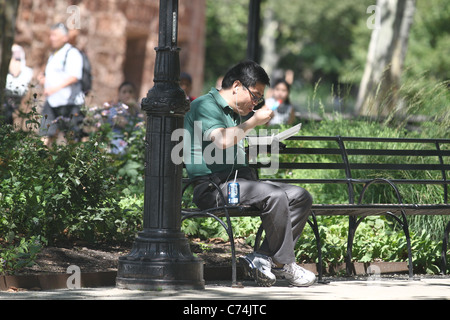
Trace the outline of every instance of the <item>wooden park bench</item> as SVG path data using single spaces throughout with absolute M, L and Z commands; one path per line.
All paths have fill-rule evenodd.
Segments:
M 285 141 L 279 151 L 278 172 L 300 172 L 294 175 L 286 174 L 279 178 L 261 176 L 261 170 L 270 166 L 257 161 L 249 164 L 259 170 L 261 179 L 302 185 L 321 184 L 331 184 L 347 193 L 348 203 L 337 204 L 331 203 L 313 203 L 309 223 L 315 235 L 318 253 L 318 279 L 321 283 L 323 279 L 321 244 L 316 216 L 332 216 L 336 215 L 349 217 L 349 227 L 347 243 L 346 264 L 347 274 L 352 275 L 352 246 L 357 227 L 365 217 L 387 215 L 399 222 L 406 237 L 408 256 L 409 278 L 413 279 L 413 267 L 410 236 L 407 215 L 450 215 L 450 205 L 448 201 L 450 174 L 450 139 L 369 138 L 336 136 L 330 137 L 306 136 L 294 136 Z M 182 208 L 182 219 L 204 217 L 215 218 L 226 230 L 231 244 L 232 272 L 232 284 L 236 285 L 236 261 L 233 232 L 231 224 L 231 217 L 259 216 L 260 212 L 254 208 L 245 206 L 226 206 L 201 210 L 197 208 Z M 441 196 L 428 203 L 404 203 L 403 186 L 416 187 L 421 185 L 435 186 Z M 376 203 L 367 199 L 375 184 L 383 184 L 392 191 L 395 200 L 390 203 Z M 441 270 L 445 275 L 446 267 L 446 255 L 450 223 L 445 227 L 441 257 L 442 264 Z M 308 173 L 312 170 L 326 170 L 330 177 L 320 179 L 308 178 Z M 259 244 L 263 229 L 259 228 L 255 243 L 256 250 Z M 183 192 L 188 188 L 190 182 L 186 182 Z M 320 162 L 319 157 L 323 158 Z

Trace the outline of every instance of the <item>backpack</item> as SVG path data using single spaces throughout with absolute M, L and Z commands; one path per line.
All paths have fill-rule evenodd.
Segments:
M 91 91 L 92 87 L 92 70 L 90 62 L 86 54 L 82 51 L 75 47 L 73 47 L 66 51 L 65 59 L 63 65 L 65 69 L 65 67 L 69 51 L 73 48 L 79 51 L 81 55 L 83 60 L 82 77 L 80 81 L 83 93 L 86 95 Z

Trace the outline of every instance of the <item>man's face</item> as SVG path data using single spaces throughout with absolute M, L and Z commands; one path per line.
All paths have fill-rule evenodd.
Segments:
M 68 41 L 68 35 L 64 33 L 64 31 L 58 28 L 58 29 L 51 30 L 50 35 L 50 44 L 53 50 L 57 50 L 63 47 Z
M 190 94 L 192 85 L 191 84 L 188 79 L 181 79 L 180 82 L 180 86 L 183 91 L 185 91 L 186 95 L 189 96 Z
M 134 103 L 135 101 L 135 91 L 132 85 L 124 85 L 119 91 L 119 101 L 120 101 L 126 104 L 129 103 Z
M 238 112 L 241 116 L 245 116 L 252 112 L 255 107 L 259 104 L 260 100 L 264 97 L 265 85 L 261 83 L 256 83 L 256 85 L 252 87 L 247 87 L 243 85 L 240 86 L 237 96 L 237 106 Z

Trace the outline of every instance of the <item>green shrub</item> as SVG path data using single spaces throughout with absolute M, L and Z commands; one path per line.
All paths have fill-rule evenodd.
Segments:
M 2 234 L 13 232 L 17 234 L 38 235 L 47 239 L 51 243 L 58 240 L 70 238 L 79 238 L 90 241 L 122 239 L 123 228 L 116 227 L 116 221 L 121 219 L 122 212 L 119 204 L 121 191 L 117 181 L 113 157 L 104 150 L 103 145 L 96 140 L 95 136 L 87 142 L 79 143 L 71 143 L 49 149 L 44 146 L 39 137 L 32 132 L 22 132 L 13 130 L 10 126 L 1 126 L 0 131 L 0 147 L 3 161 L 0 170 L 0 230 Z
M 22 269 L 26 267 L 30 267 L 33 265 L 37 255 L 41 249 L 42 245 L 40 237 L 34 237 L 34 236 L 27 240 L 25 238 L 10 240 L 0 241 L 0 275 L 6 275 L 13 274 Z

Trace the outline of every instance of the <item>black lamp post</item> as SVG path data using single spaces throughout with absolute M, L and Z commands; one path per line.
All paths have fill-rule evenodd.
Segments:
M 143 290 L 172 289 L 204 289 L 203 270 L 203 262 L 192 255 L 188 241 L 181 231 L 181 195 L 182 165 L 176 165 L 171 159 L 171 151 L 178 141 L 171 141 L 172 132 L 179 128 L 183 128 L 184 114 L 189 110 L 190 105 L 183 90 L 179 86 L 180 67 L 179 54 L 180 48 L 177 47 L 178 9 L 178 0 L 160 0 L 159 19 L 159 42 L 156 51 L 156 57 L 154 77 L 154 86 L 142 101 L 142 108 L 147 114 L 146 141 L 144 221 L 143 231 L 139 233 L 134 242 L 133 247 L 128 256 L 119 257 L 118 270 L 116 282 L 118 288 Z
M 256 62 L 259 62 L 260 58 L 260 50 L 259 46 L 260 46 L 259 40 L 260 18 L 260 14 L 261 0 L 250 0 L 249 5 L 248 35 L 247 58 Z

